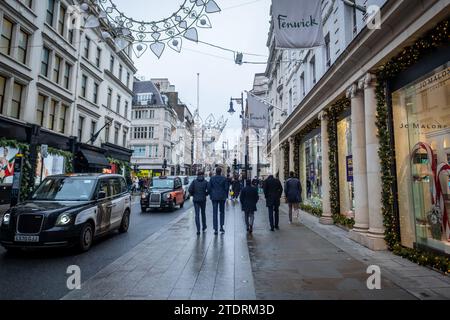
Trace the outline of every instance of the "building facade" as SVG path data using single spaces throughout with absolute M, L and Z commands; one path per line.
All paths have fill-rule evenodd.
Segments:
M 363 15 L 342 1 L 324 1 L 323 11 L 326 46 L 304 51 L 282 51 L 274 49 L 272 33 L 269 40 L 271 55 L 266 74 L 269 78 L 269 100 L 287 112 L 287 119 L 273 111 L 271 119 L 273 129 L 270 147 L 273 167 L 283 179 L 290 170 L 296 172 L 304 186 L 304 197 L 310 205 L 320 204 L 323 212 L 321 222 L 327 224 L 334 222 L 347 225 L 351 229 L 349 237 L 374 250 L 406 248 L 448 255 L 450 246 L 449 229 L 449 155 L 448 64 L 449 50 L 448 41 L 449 1 L 364 1 L 363 5 L 379 5 L 381 29 L 367 27 Z
M 30 1 L 6 0 L 0 4 L 0 32 L 1 36 L 0 53 L 0 137 L 11 142 L 23 143 L 31 162 L 30 177 L 37 175 L 72 170 L 79 172 L 100 172 L 104 170 L 117 170 L 111 161 L 117 164 L 129 163 L 131 154 L 127 144 L 131 123 L 132 79 L 136 71 L 131 56 L 131 49 L 118 52 L 112 39 L 105 39 L 94 29 L 74 27 L 71 15 L 80 3 L 76 1 L 63 0 L 55 1 Z M 54 153 L 67 152 L 73 155 L 65 165 L 57 165 L 58 169 L 50 170 L 49 160 L 44 162 L 45 170 L 39 170 L 40 164 L 39 147 L 42 143 L 48 145 Z M 7 158 L 12 158 L 18 149 L 9 147 L 9 155 L 2 154 Z
M 177 117 L 175 110 L 169 105 L 169 101 L 167 95 L 162 95 L 156 85 L 151 81 L 143 81 L 135 80 L 134 85 L 134 97 L 132 111 L 132 133 L 130 141 L 130 145 L 133 152 L 132 163 L 140 175 L 144 177 L 158 176 L 164 174 L 172 174 L 175 169 L 175 164 L 172 157 L 174 146 L 172 140 L 176 131 Z M 163 167 L 166 162 L 167 168 Z

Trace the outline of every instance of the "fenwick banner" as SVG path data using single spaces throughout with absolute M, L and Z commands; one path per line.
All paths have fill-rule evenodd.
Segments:
M 277 49 L 296 49 L 311 48 L 321 46 L 325 44 L 323 35 L 321 7 L 322 0 L 272 0 L 272 11 L 274 27 L 274 32 Z
M 248 128 L 260 129 L 264 129 L 268 128 L 268 106 L 262 101 L 258 98 L 249 93 L 248 96 L 248 119 L 246 124 Z

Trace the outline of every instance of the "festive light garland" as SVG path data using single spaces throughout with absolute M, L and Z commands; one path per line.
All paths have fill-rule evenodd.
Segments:
M 289 176 L 290 170 L 290 145 L 289 141 L 287 141 L 282 144 L 282 146 L 284 157 L 284 177 L 285 181 Z
M 215 0 L 184 0 L 178 10 L 168 17 L 157 21 L 140 21 L 128 16 L 122 11 L 121 11 L 113 0 L 87 0 L 79 6 L 81 10 L 86 16 L 85 28 L 96 29 L 100 29 L 103 39 L 112 39 L 118 50 L 121 51 L 132 45 L 135 54 L 139 59 L 149 48 L 160 59 L 165 49 L 166 45 L 178 53 L 182 51 L 183 38 L 195 42 L 199 42 L 197 28 L 213 28 L 208 15 L 222 11 Z
M 449 29 L 450 19 L 447 18 L 427 34 L 412 45 L 406 48 L 397 56 L 379 68 L 376 74 L 378 80 L 376 89 L 377 107 L 377 124 L 380 147 L 379 150 L 379 156 L 381 164 L 382 196 L 382 212 L 384 219 L 385 235 L 385 239 L 390 250 L 397 254 L 421 265 L 426 265 L 442 271 L 447 274 L 450 273 L 450 259 L 444 256 L 422 251 L 416 249 L 406 248 L 401 245 L 401 239 L 399 231 L 399 222 L 394 209 L 395 199 L 393 189 L 396 179 L 392 171 L 392 168 L 395 161 L 394 153 L 391 143 L 391 136 L 389 128 L 389 110 L 387 102 L 387 82 L 397 76 L 403 71 L 414 65 L 421 59 L 435 49 L 450 43 L 450 34 Z

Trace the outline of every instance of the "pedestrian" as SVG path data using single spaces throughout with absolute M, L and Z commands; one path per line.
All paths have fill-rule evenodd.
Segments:
M 247 232 L 251 234 L 253 233 L 254 217 L 255 213 L 257 210 L 257 202 L 259 201 L 259 197 L 257 183 L 254 179 L 253 183 L 248 179 L 246 187 L 242 191 L 240 195 L 241 207 L 242 205 L 242 210 L 245 214 L 245 220 Z
M 239 198 L 242 187 L 241 189 L 241 182 L 240 182 L 238 177 L 236 176 L 235 176 L 232 182 L 232 183 L 231 187 L 233 196 L 232 195 L 232 200 L 235 201 Z
M 142 193 L 144 190 L 144 181 L 141 177 L 141 179 L 139 179 L 139 189 Z
M 208 184 L 208 191 L 213 207 L 213 222 L 215 234 L 216 235 L 218 234 L 219 226 L 218 215 L 220 210 L 220 232 L 225 233 L 224 227 L 225 221 L 225 204 L 228 197 L 229 186 L 228 181 L 226 177 L 222 176 L 222 170 L 219 166 L 216 170 L 216 175 L 211 178 Z
M 271 231 L 275 231 L 275 229 L 279 230 L 279 209 L 281 202 L 281 197 L 283 193 L 283 187 L 279 179 L 274 177 L 273 174 L 269 174 L 264 186 L 264 192 L 266 200 L 266 205 L 268 208 Z
M 301 197 L 302 189 L 301 183 L 299 179 L 295 177 L 295 172 L 290 172 L 289 178 L 285 184 L 285 193 L 286 197 L 289 207 L 289 223 L 292 224 L 293 220 L 293 212 L 294 210 L 298 219 L 299 217 L 299 206 L 302 201 Z
M 200 229 L 205 233 L 207 229 L 206 216 L 206 204 L 208 193 L 208 183 L 205 179 L 204 172 L 200 171 L 198 174 L 197 178 L 193 181 L 189 187 L 189 194 L 193 197 L 193 201 L 195 210 L 195 221 L 197 229 L 197 235 L 201 234 Z M 201 224 L 200 221 L 200 214 L 201 216 Z

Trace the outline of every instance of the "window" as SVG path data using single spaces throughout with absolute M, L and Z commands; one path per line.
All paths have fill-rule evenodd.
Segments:
M 11 53 L 12 34 L 13 32 L 13 23 L 7 19 L 5 18 L 4 17 L 3 22 L 2 31 L 0 41 L 0 52 L 6 55 L 10 55 Z
M 99 85 L 96 83 L 94 83 L 93 92 L 93 102 L 94 104 L 98 104 L 98 97 Z
M 0 114 L 4 114 L 3 113 L 4 97 L 6 85 L 6 78 L 0 76 Z
M 123 132 L 123 137 L 121 138 L 123 138 L 122 142 L 122 146 L 125 147 L 126 147 L 127 137 L 128 133 L 125 129 Z
M 55 7 L 55 0 L 48 0 L 47 10 L 46 15 L 46 23 L 51 26 L 53 26 L 54 15 Z
M 111 73 L 114 73 L 114 69 L 115 59 L 113 55 L 111 55 L 110 60 L 110 68 L 109 68 Z
M 53 100 L 50 107 L 49 116 L 49 128 L 50 130 L 54 130 L 55 128 L 56 117 L 56 113 L 58 102 Z
M 45 105 L 46 103 L 47 97 L 44 96 L 40 94 L 38 95 L 38 99 L 36 111 L 36 123 L 42 127 L 44 124 Z
M 121 64 L 119 67 L 119 80 L 122 81 L 123 70 L 123 66 Z
M 128 101 L 125 101 L 125 105 L 124 116 L 127 120 L 128 119 L 128 115 L 129 103 Z
M 136 127 L 135 126 L 133 135 L 134 139 L 147 139 L 148 135 L 148 127 Z
M 108 88 L 107 103 L 107 108 L 111 109 L 112 105 L 111 106 L 112 102 L 112 96 L 113 90 L 110 88 Z
M 305 80 L 305 76 L 304 72 L 303 72 L 300 77 L 300 86 L 302 91 L 302 95 L 305 96 L 306 94 Z
M 72 67 L 70 64 L 66 63 L 65 65 L 64 78 L 64 84 L 63 82 L 64 88 L 69 89 L 70 84 L 70 80 Z
M 42 54 L 41 67 L 41 75 L 48 77 L 49 67 L 50 54 L 50 50 L 46 47 L 44 47 L 43 50 Z
M 150 119 L 154 119 L 155 117 L 155 110 L 150 110 L 149 117 Z
M 81 96 L 85 98 L 86 98 L 87 89 L 87 85 L 88 79 L 86 75 L 84 75 L 82 76 L 81 91 Z
M 117 145 L 119 144 L 119 128 L 117 127 L 115 127 L 114 138 L 114 144 Z
M 127 87 L 131 86 L 130 85 L 130 77 L 131 77 L 129 72 L 127 72 Z
M 110 124 L 106 125 L 105 130 L 105 142 L 108 143 L 109 143 L 110 133 L 110 125 L 108 125 Z
M 18 61 L 24 64 L 26 64 L 27 60 L 27 53 L 28 49 L 29 35 L 25 32 L 22 30 L 19 31 L 18 44 L 18 49 L 17 47 L 18 53 Z
M 60 112 L 59 125 L 59 132 L 63 134 L 65 133 L 65 129 L 67 114 L 67 110 L 68 112 L 69 107 L 65 105 L 62 105 L 61 108 Z
M 78 129 L 78 138 L 79 142 L 82 142 L 83 140 L 83 130 L 85 118 L 81 116 L 79 116 Z
M 65 26 L 65 18 L 67 10 L 66 9 L 62 4 L 60 7 L 60 10 L 58 24 L 58 33 L 63 36 L 64 36 Z
M 316 67 L 315 56 L 313 56 L 310 62 L 311 75 L 313 83 L 314 84 L 315 84 L 317 80 L 316 77 Z
M 31 9 L 32 7 L 32 2 L 33 4 L 32 0 L 22 0 L 22 3 L 26 6 Z
M 92 144 L 94 144 L 95 141 L 93 141 L 97 130 L 97 122 L 93 121 L 91 121 L 91 134 L 90 136 L 92 140 Z
M 90 47 L 91 41 L 87 36 L 85 39 L 84 56 L 85 58 L 89 60 L 90 52 Z
M 154 130 L 155 132 L 154 127 L 149 127 L 149 137 L 150 139 L 154 139 Z
M 325 37 L 325 52 L 326 66 L 329 67 L 331 66 L 331 58 L 330 41 L 330 34 L 328 33 Z
M 102 50 L 99 48 L 97 48 L 96 55 L 96 65 L 99 69 L 100 68 L 101 62 L 101 56 Z
M 21 110 L 22 97 L 23 91 L 23 87 L 21 84 L 15 83 L 14 82 L 13 93 L 11 109 L 11 113 L 10 116 L 19 119 Z
M 121 96 L 119 95 L 117 96 L 116 111 L 119 115 L 120 114 L 121 100 Z
M 133 157 L 145 157 L 146 155 L 146 146 L 140 145 L 136 146 L 134 146 L 132 147 L 133 153 Z
M 169 128 L 164 128 L 164 138 L 166 141 L 170 140 L 170 133 Z
M 54 68 L 53 75 L 53 80 L 55 83 L 59 83 L 61 67 L 62 63 L 62 58 L 56 55 L 55 56 Z
M 288 113 L 291 114 L 293 110 L 293 96 L 292 89 L 290 89 L 289 92 L 289 106 Z
M 167 121 L 168 123 L 169 119 L 169 114 L 166 110 L 165 115 L 165 121 Z
M 150 145 L 150 155 L 149 153 L 150 158 L 157 158 L 158 156 L 158 145 Z

